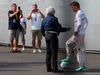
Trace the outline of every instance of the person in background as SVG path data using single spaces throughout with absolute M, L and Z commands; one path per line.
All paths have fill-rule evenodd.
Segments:
M 21 15 L 22 17 L 22 10 L 20 9 L 17 10 L 17 5 L 15 3 L 11 5 L 11 9 L 13 9 L 8 11 L 9 23 L 8 29 L 9 33 L 9 37 L 11 50 L 12 53 L 18 52 L 22 52 L 21 51 L 17 49 L 19 37 L 20 29 L 20 23 L 19 16 Z M 14 46 L 15 50 L 13 50 L 13 40 L 14 42 Z M 15 42 L 14 40 L 15 38 Z M 19 15 L 19 13 L 20 13 L 20 14 Z
M 72 9 L 73 12 L 76 12 L 75 21 L 75 27 L 74 25 L 75 29 L 74 34 L 66 43 L 66 49 L 67 55 L 66 59 L 60 60 L 62 61 L 71 63 L 69 62 L 71 62 L 70 59 L 71 53 L 71 49 L 70 49 L 72 44 L 75 44 L 75 48 L 74 48 L 76 56 L 77 56 L 77 60 L 79 64 L 79 68 L 76 69 L 76 71 L 86 71 L 87 69 L 85 65 L 85 50 L 84 43 L 85 31 L 87 27 L 88 23 L 88 21 L 85 14 L 80 8 L 80 4 L 76 1 L 75 1 L 70 4 L 70 5 Z
M 57 61 L 58 55 L 58 36 L 60 32 L 63 32 L 70 31 L 71 28 L 70 27 L 66 28 L 62 28 L 61 24 L 59 23 L 57 18 L 55 16 L 55 9 L 51 7 L 48 7 L 46 10 L 46 12 L 47 16 L 43 19 L 41 27 L 41 32 L 44 37 L 45 37 L 46 43 L 46 51 L 47 49 L 46 56 L 46 62 L 47 72 L 62 72 L 62 71 L 58 69 Z M 51 65 L 51 61 L 52 59 L 52 63 Z
M 31 26 L 32 38 L 33 52 L 34 53 L 36 53 L 35 42 L 37 36 L 38 42 L 38 49 L 39 47 L 38 52 L 41 53 L 43 51 L 39 48 L 41 48 L 41 43 L 42 35 L 40 31 L 42 18 L 44 18 L 45 17 L 38 8 L 37 4 L 33 4 L 33 7 L 31 8 L 33 8 L 29 15 L 28 15 L 27 19 L 30 20 L 31 18 Z
M 20 33 L 22 44 L 22 51 L 25 50 L 25 40 L 26 28 L 27 27 L 26 24 L 26 19 L 22 14 L 22 18 L 20 15 L 20 23 L 22 27 L 22 31 Z

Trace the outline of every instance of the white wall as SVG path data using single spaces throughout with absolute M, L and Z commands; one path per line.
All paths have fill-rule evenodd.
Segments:
M 15 3 L 19 6 L 21 6 L 21 8 L 23 11 L 24 16 L 27 17 L 30 12 L 32 8 L 32 5 L 35 3 L 37 3 L 39 8 L 44 15 L 45 13 L 45 9 L 49 6 L 51 6 L 55 8 L 56 12 L 56 16 L 58 17 L 59 21 L 62 25 L 64 27 L 72 26 L 71 27 L 73 28 L 74 23 L 74 19 L 75 13 L 73 13 L 69 5 L 70 5 L 70 3 L 74 0 L 0 0 L 0 28 L 0 43 L 9 43 L 9 39 L 8 32 L 7 27 L 8 29 L 8 10 L 12 9 L 11 8 L 11 4 L 14 3 Z M 99 47 L 100 43 L 99 41 L 100 39 L 98 33 L 100 32 L 99 28 L 100 20 L 99 22 L 100 14 L 99 16 L 100 10 L 99 11 L 100 7 L 99 6 L 100 0 L 87 0 L 89 1 L 85 0 L 77 0 L 75 1 L 79 1 L 80 5 L 81 5 L 81 9 L 86 13 L 89 23 L 88 27 L 86 31 L 86 40 L 85 38 L 86 49 L 91 50 L 100 50 L 100 45 Z M 59 37 L 59 47 L 61 48 L 65 48 L 65 44 L 66 40 L 72 36 L 73 32 L 73 30 L 70 32 L 61 33 Z M 31 21 L 27 21 L 27 33 L 25 37 L 26 37 L 26 44 L 27 46 L 31 46 L 31 32 L 30 28 L 31 24 Z M 45 41 L 43 37 L 42 43 L 42 47 L 45 47 Z M 21 44 L 21 41 L 18 43 Z
M 3 1 L 5 0 L 0 0 L 2 1 L 1 3 L 3 4 L 1 8 L 6 5 L 7 7 L 7 9 L 6 7 L 4 11 L 7 13 L 4 13 L 3 13 L 6 18 L 3 18 L 7 20 L 6 21 L 1 21 L 4 22 L 0 24 L 3 24 L 1 25 L 6 27 L 2 27 L 6 29 L 5 30 L 1 29 L 2 31 L 6 33 L 6 35 L 2 34 L 2 38 L 3 37 L 0 42 L 3 43 L 9 43 L 8 34 L 7 28 L 8 24 L 6 22 L 8 21 L 7 16 L 8 18 L 7 14 L 8 10 L 11 9 L 11 4 L 14 3 L 15 3 L 19 6 L 21 6 L 21 8 L 23 11 L 24 16 L 27 17 L 29 13 L 30 13 L 32 9 L 32 5 L 35 3 L 37 3 L 39 8 L 42 12 L 42 13 L 46 15 L 45 13 L 45 9 L 49 6 L 50 6 L 54 7 L 56 11 L 56 15 L 58 18 L 60 22 L 64 27 L 68 27 L 68 25 L 70 25 L 69 9 L 69 0 L 65 1 L 67 0 L 61 1 L 63 0 L 54 0 L 56 1 L 52 0 L 48 1 L 49 0 L 33 0 L 35 1 L 31 0 L 9 0 L 9 1 L 7 0 Z M 31 21 L 27 21 L 27 29 L 26 40 L 26 44 L 27 46 L 31 46 L 31 32 L 30 28 L 31 24 Z M 68 38 L 69 37 L 68 33 L 61 33 L 61 35 L 59 37 L 60 41 L 59 39 L 59 46 L 60 48 L 64 48 L 65 46 L 65 42 Z M 42 47 L 45 47 L 45 41 L 43 37 L 42 43 Z M 21 44 L 21 41 L 18 43 Z M 2 20 L 2 18 L 0 19 Z M 6 4 L 5 3 L 6 1 Z M 67 36 L 64 36 L 65 35 Z

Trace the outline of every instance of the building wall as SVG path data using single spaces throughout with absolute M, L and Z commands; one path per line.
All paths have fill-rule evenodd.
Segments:
M 45 16 L 46 16 L 45 11 L 45 9 L 49 6 L 51 6 L 55 8 L 56 12 L 56 17 L 58 17 L 58 19 L 62 26 L 65 27 L 71 26 L 73 28 L 74 25 L 74 19 L 75 13 L 73 13 L 69 5 L 70 5 L 70 3 L 74 0 L 48 0 L 50 1 L 46 0 L 0 0 L 0 10 L 1 8 L 0 15 L 0 37 L 1 35 L 0 39 L 0 43 L 9 43 L 8 28 L 8 10 L 12 9 L 11 8 L 11 4 L 14 3 L 15 3 L 19 6 L 20 6 L 23 11 L 24 16 L 27 17 L 29 13 L 30 13 L 32 9 L 32 5 L 35 3 L 39 4 L 38 5 L 38 7 Z M 89 23 L 88 27 L 86 31 L 86 36 L 85 41 L 86 49 L 91 50 L 99 50 L 100 48 L 100 44 L 99 40 L 100 40 L 98 33 L 100 32 L 99 27 L 100 22 L 99 20 L 100 14 L 99 16 L 100 10 L 98 10 L 99 8 L 99 4 L 100 0 L 87 0 L 89 1 L 85 0 L 75 0 L 78 1 L 81 5 L 81 9 L 86 13 Z M 58 38 L 59 38 L 59 48 L 65 48 L 65 44 L 66 40 L 67 40 L 73 35 L 73 29 L 72 30 L 72 31 L 68 32 L 61 33 Z M 26 46 L 32 46 L 31 43 L 32 38 L 31 37 L 31 21 L 28 21 L 27 19 L 27 34 L 25 35 L 26 39 Z M 47 46 L 45 44 L 45 40 L 43 36 L 42 43 L 42 47 L 43 47 Z M 21 39 L 19 42 L 20 46 L 21 44 Z

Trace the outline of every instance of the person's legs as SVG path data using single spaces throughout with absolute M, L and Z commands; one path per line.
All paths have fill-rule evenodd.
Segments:
M 40 49 L 41 47 L 41 40 L 38 40 L 38 49 L 39 47 L 38 52 L 41 53 L 43 51 Z
M 15 31 L 15 36 L 14 47 L 16 52 L 22 52 L 17 49 L 19 37 L 20 30 L 18 29 L 16 30 Z
M 35 40 L 32 40 L 32 44 L 34 50 L 35 48 Z
M 77 42 L 76 49 L 77 53 L 76 51 L 77 60 L 79 64 L 79 67 L 81 67 L 75 70 L 77 71 L 84 70 L 84 71 L 88 69 L 85 67 L 85 54 L 84 41 L 84 37 L 85 35 L 84 34 L 80 34 L 76 39 L 77 39 L 77 40 L 76 44 Z
M 36 30 L 34 30 L 30 31 L 32 32 L 32 44 L 34 50 L 35 48 L 35 44 L 36 34 Z
M 25 38 L 24 33 L 24 29 L 22 29 L 22 31 L 20 33 L 22 44 L 22 51 L 24 49 L 25 45 Z
M 35 48 L 35 44 L 36 34 L 37 34 L 36 30 L 31 30 L 32 34 L 32 40 L 33 52 L 34 54 L 36 52 Z
M 42 53 L 40 52 L 43 52 L 39 49 L 41 48 L 41 43 L 42 35 L 40 31 L 41 30 L 37 30 L 37 34 L 38 40 L 38 49 L 39 47 L 38 52 Z
M 10 42 L 11 52 L 13 52 L 13 46 L 14 34 L 14 30 L 8 30 L 9 34 L 9 38 Z
M 83 49 L 79 49 L 77 52 L 76 57 L 77 55 L 77 60 L 79 64 L 79 68 L 76 69 L 76 71 L 86 71 L 87 69 L 85 65 L 85 50 Z
M 10 41 L 11 52 L 12 50 L 13 52 L 13 41 Z
M 50 37 L 49 36 L 51 35 L 47 34 L 45 37 L 46 43 L 46 51 L 47 49 L 46 54 L 46 67 L 48 72 L 52 71 L 51 64 L 51 52 L 50 43 L 50 39 L 49 41 Z
M 41 40 L 38 39 L 38 47 L 40 50 L 41 46 Z
M 70 46 L 75 42 L 74 39 L 75 36 L 73 36 L 66 42 L 66 46 L 67 58 L 70 58 L 71 52 Z
M 15 52 L 17 50 L 18 42 L 18 40 L 15 40 L 14 43 Z
M 79 49 L 77 52 L 76 57 L 77 55 L 77 60 L 79 64 L 79 67 L 84 66 L 85 66 L 85 50 L 83 49 Z
M 52 69 L 51 66 L 51 51 L 49 42 L 46 42 L 46 51 L 47 49 L 46 56 L 46 61 L 47 71 L 51 70 Z
M 74 36 L 75 38 L 74 34 L 66 43 L 66 49 L 67 57 L 64 59 L 60 61 L 64 61 L 69 62 L 71 61 L 69 60 L 71 55 L 71 45 L 75 43 Z
M 50 39 L 52 39 L 50 43 L 51 51 L 51 56 L 52 54 L 51 58 L 52 56 L 52 60 L 53 70 L 54 72 L 58 70 L 57 60 L 58 56 L 58 39 L 56 34 L 52 34 L 52 38 Z
M 22 42 L 22 46 L 23 44 L 22 48 L 25 48 L 25 42 Z
M 85 35 L 83 35 L 85 34 L 81 35 L 81 42 L 80 47 L 82 48 L 80 48 L 82 53 L 81 54 L 81 59 L 80 57 L 81 61 L 80 66 L 85 66 L 85 52 L 84 39 Z

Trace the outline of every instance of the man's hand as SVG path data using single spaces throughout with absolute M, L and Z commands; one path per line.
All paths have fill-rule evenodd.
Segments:
M 19 8 L 15 13 L 11 14 L 10 15 L 11 18 L 16 16 L 18 13 L 19 12 L 20 12 Z
M 22 14 L 22 10 L 21 9 L 19 10 L 20 14 Z
M 19 8 L 16 12 L 18 12 L 16 13 L 20 12 Z
M 32 14 L 34 12 L 34 8 L 31 12 Z
M 25 36 L 26 32 L 24 29 L 24 34 Z
M 69 32 L 72 28 L 70 26 L 66 29 L 68 29 Z
M 19 9 L 16 11 L 17 13 L 20 12 L 20 14 L 22 14 L 22 10 L 20 9 L 19 11 Z
M 31 15 L 34 11 L 33 9 L 27 17 L 28 21 L 29 19 L 30 21 Z
M 78 33 L 79 32 L 74 32 L 75 37 Z
M 41 12 L 38 8 L 37 10 L 39 11 L 36 12 L 40 13 Z
M 78 31 L 73 33 L 75 34 L 73 35 L 77 36 L 77 34 L 81 31 Z
M 41 13 L 42 12 L 38 9 L 37 8 L 38 11 L 36 12 L 40 13 L 41 17 L 44 18 L 46 17 Z

